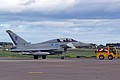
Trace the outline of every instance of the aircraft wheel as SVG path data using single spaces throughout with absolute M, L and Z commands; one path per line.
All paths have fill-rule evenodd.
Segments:
M 61 58 L 63 61 L 64 57 L 64 56 L 62 56 Z
M 100 60 L 104 60 L 104 56 L 102 55 L 100 55 L 99 58 Z
M 112 60 L 113 58 L 112 54 L 111 56 L 110 54 L 108 57 L 109 60 Z
M 38 55 L 34 55 L 34 59 L 38 59 Z
M 46 55 L 44 55 L 43 54 L 42 59 L 46 59 Z

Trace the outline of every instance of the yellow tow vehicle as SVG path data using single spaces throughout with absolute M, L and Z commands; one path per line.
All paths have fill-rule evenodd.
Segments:
M 99 48 L 95 51 L 96 53 L 96 58 L 102 60 L 107 59 L 111 60 L 115 58 L 116 60 L 118 57 L 118 53 L 116 48 L 114 47 L 109 47 L 105 48 Z

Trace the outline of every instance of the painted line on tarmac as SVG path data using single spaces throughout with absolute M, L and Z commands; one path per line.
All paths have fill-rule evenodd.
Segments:
M 30 74 L 43 74 L 43 72 L 27 72 Z

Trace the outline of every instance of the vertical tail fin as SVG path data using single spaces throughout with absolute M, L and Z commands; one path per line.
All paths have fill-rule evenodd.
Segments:
M 12 30 L 8 30 L 5 32 L 7 32 L 15 45 L 22 46 L 26 44 L 30 44 L 29 43 L 20 37 L 16 34 L 11 31 Z

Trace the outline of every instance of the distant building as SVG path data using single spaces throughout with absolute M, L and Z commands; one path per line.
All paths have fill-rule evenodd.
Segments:
M 113 46 L 120 49 L 120 43 L 107 43 L 106 46 Z

